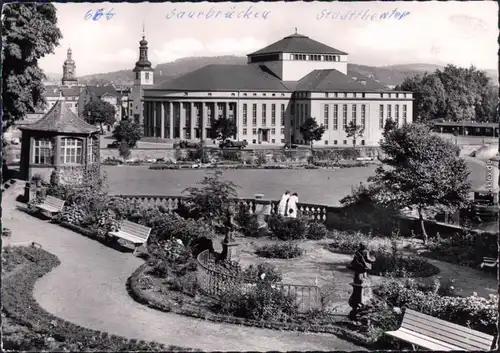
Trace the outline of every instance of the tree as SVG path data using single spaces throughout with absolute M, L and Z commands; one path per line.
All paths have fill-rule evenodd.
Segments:
M 236 125 L 234 120 L 224 117 L 215 120 L 212 124 L 212 138 L 217 139 L 221 141 L 225 141 L 226 139 L 230 138 L 235 135 L 236 135 L 237 131 Z
M 114 125 L 116 120 L 115 116 L 116 112 L 115 107 L 109 103 L 102 100 L 98 98 L 92 97 L 88 103 L 84 105 L 83 115 L 88 123 L 94 125 L 99 124 L 100 126 L 101 132 L 104 132 L 103 127 L 103 123 L 110 126 Z
M 38 65 L 38 61 L 46 55 L 54 53 L 54 49 L 58 45 L 62 35 L 57 25 L 56 9 L 52 4 L 44 3 L 11 3 L 3 5 L 2 18 L 2 40 L 3 44 L 2 57 L 2 72 L 3 90 L 2 94 L 3 114 L 3 132 L 16 121 L 23 118 L 28 114 L 44 108 L 46 103 L 43 98 L 44 88 L 42 81 L 47 77 Z
M 116 126 L 112 133 L 114 138 L 119 142 L 125 141 L 131 147 L 135 147 L 136 143 L 140 140 L 142 136 L 141 131 L 139 124 L 133 121 L 128 119 L 124 119 L 119 122 Z
M 309 117 L 303 123 L 299 128 L 300 132 L 302 136 L 306 142 L 310 143 L 311 151 L 313 148 L 313 141 L 317 141 L 321 140 L 324 133 L 326 129 L 323 124 L 319 126 L 315 118 Z
M 385 121 L 383 135 L 384 137 L 390 133 L 390 132 L 398 127 L 396 123 L 393 119 L 389 117 Z
M 464 160 L 457 155 L 455 146 L 450 142 L 430 133 L 430 129 L 420 124 L 411 124 L 391 131 L 386 135 L 380 146 L 386 157 L 383 161 L 383 165 L 376 169 L 376 175 L 367 179 L 380 191 L 379 199 L 383 204 L 401 209 L 406 208 L 415 209 L 418 213 L 424 244 L 428 237 L 425 227 L 424 212 L 453 211 L 466 207 L 470 185 L 468 181 L 469 170 Z
M 237 195 L 236 189 L 238 186 L 232 182 L 222 179 L 222 173 L 219 169 L 205 176 L 200 183 L 202 187 L 190 187 L 183 190 L 183 193 L 189 193 L 185 200 L 190 214 L 195 214 L 196 216 L 209 222 L 215 226 L 223 224 L 228 211 Z
M 355 121 L 351 120 L 349 124 L 347 125 L 345 129 L 347 138 L 353 138 L 353 144 L 355 147 L 356 143 L 356 139 L 363 136 L 365 128 L 361 125 L 357 125 Z

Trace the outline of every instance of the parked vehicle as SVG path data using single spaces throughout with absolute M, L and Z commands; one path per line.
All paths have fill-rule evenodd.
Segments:
M 174 143 L 173 147 L 176 148 L 178 148 L 177 147 L 182 149 L 191 148 L 196 148 L 198 144 L 197 142 L 192 142 L 184 140 L 182 140 L 178 143 Z
M 297 149 L 298 147 L 298 145 L 294 144 L 287 143 L 284 145 L 284 149 Z
M 234 141 L 227 139 L 219 144 L 219 146 L 221 149 L 226 148 L 234 148 L 243 149 L 248 145 L 247 141 Z
M 118 148 L 120 143 L 117 141 L 113 141 L 113 142 L 107 145 L 107 148 Z

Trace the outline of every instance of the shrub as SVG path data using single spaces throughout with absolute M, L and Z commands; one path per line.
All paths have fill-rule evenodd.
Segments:
M 483 298 L 476 295 L 468 297 L 460 297 L 440 296 L 436 290 L 425 292 L 420 289 L 413 280 L 408 280 L 403 283 L 394 280 L 390 280 L 385 283 L 375 288 L 374 292 L 386 301 L 390 306 L 411 309 L 460 325 L 469 327 L 473 329 L 493 335 L 496 335 L 496 323 L 498 312 L 498 295 L 490 295 L 489 298 Z
M 283 293 L 278 289 L 273 288 L 269 282 L 259 281 L 256 286 L 242 293 L 241 289 L 232 287 L 224 291 L 220 294 L 212 308 L 215 312 L 227 315 L 262 321 L 262 320 L 280 322 L 286 322 L 291 320 L 298 315 L 298 306 L 295 296 Z
M 127 119 L 122 119 L 116 126 L 113 131 L 113 137 L 119 142 L 125 141 L 130 147 L 134 147 L 141 138 L 142 136 L 140 125 L 135 122 Z
M 388 251 L 383 250 L 379 250 L 371 253 L 376 257 L 376 261 L 373 264 L 370 274 L 375 275 L 391 275 L 395 277 L 429 277 L 440 273 L 439 268 L 431 264 L 423 257 L 413 255 L 403 256 L 398 254 L 394 254 Z
M 309 221 L 307 227 L 306 238 L 312 240 L 320 240 L 325 238 L 328 234 L 329 233 L 326 227 L 323 223 L 315 221 Z
M 263 263 L 256 266 L 251 265 L 245 269 L 240 271 L 241 275 L 242 276 L 252 282 L 258 280 L 262 280 L 261 275 L 264 274 L 264 281 L 272 283 L 277 283 L 282 281 L 282 275 L 276 267 L 275 265 L 268 263 Z
M 121 141 L 118 147 L 118 151 L 120 156 L 121 157 L 125 160 L 126 160 L 130 157 L 131 153 L 129 145 L 127 141 Z
M 148 169 L 159 170 L 175 170 L 180 169 L 180 167 L 179 165 L 161 162 L 156 162 L 158 163 L 154 163 L 148 167 L 150 168 Z
M 308 220 L 303 218 L 287 218 L 280 215 L 270 215 L 268 218 L 268 227 L 272 235 L 273 236 L 281 240 L 293 240 L 304 239 L 306 236 L 307 228 L 307 224 Z
M 369 238 L 358 232 L 335 231 L 328 234 L 332 241 L 329 245 L 329 249 L 336 252 L 350 254 L 354 254 L 358 247 L 360 243 L 368 240 Z
M 119 165 L 123 164 L 123 161 L 115 157 L 107 157 L 100 163 L 103 165 Z
M 266 155 L 262 152 L 256 152 L 255 155 L 255 163 L 258 165 L 262 165 L 267 164 L 267 160 Z
M 222 150 L 221 157 L 224 160 L 237 162 L 241 162 L 242 160 L 241 153 L 240 151 L 226 150 Z
M 250 213 L 249 208 L 246 204 L 240 204 L 238 208 L 237 212 L 234 218 L 235 223 L 238 225 L 240 233 L 247 237 L 260 237 L 268 235 L 268 230 L 264 227 L 260 228 L 257 219 L 257 215 Z
M 295 258 L 300 256 L 305 252 L 298 245 L 288 242 L 283 244 L 279 243 L 278 244 L 266 245 L 260 247 L 255 251 L 259 256 L 268 258 L 287 259 Z

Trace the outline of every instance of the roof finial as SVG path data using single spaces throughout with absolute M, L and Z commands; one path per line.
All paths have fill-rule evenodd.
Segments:
M 295 34 L 297 34 L 297 27 L 295 27 Z
M 144 40 L 145 36 L 145 25 L 143 20 L 142 27 L 142 37 Z

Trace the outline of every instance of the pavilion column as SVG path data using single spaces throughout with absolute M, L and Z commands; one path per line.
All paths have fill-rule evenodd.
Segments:
M 201 134 L 200 136 L 202 141 L 206 140 L 206 113 L 207 111 L 205 102 L 201 102 L 200 105 L 200 126 Z
M 185 103 L 184 102 L 180 102 L 179 104 L 180 114 L 179 134 L 180 139 L 184 139 L 185 138 L 186 118 L 186 112 L 184 108 Z
M 194 107 L 194 103 L 192 101 L 190 104 L 190 122 L 191 120 L 190 127 L 190 134 L 191 140 L 195 139 L 195 134 L 196 116 Z
M 169 138 L 172 139 L 173 139 L 173 104 L 172 102 L 168 102 L 168 113 L 167 111 L 168 116 L 169 134 Z
M 152 137 L 156 137 L 156 118 L 157 114 L 156 107 L 156 102 L 152 102 L 151 104 L 151 108 L 152 112 L 151 117 L 152 134 L 151 135 Z
M 223 117 L 228 118 L 229 118 L 229 104 L 227 101 L 225 104 L 225 111 Z
M 151 107 L 152 103 L 150 102 L 145 102 L 144 113 L 144 117 L 143 121 L 144 121 L 148 124 L 145 124 L 145 128 L 147 131 L 147 136 L 150 137 L 152 136 L 151 132 L 152 126 L 152 111 Z
M 60 136 L 55 136 L 53 142 L 54 154 L 53 152 L 54 158 L 53 164 L 57 169 L 57 167 L 60 163 L 60 150 L 61 140 Z M 32 154 L 33 148 L 33 144 L 34 142 L 32 136 L 30 139 L 30 164 L 33 158 Z
M 164 139 L 167 134 L 166 127 L 166 121 L 167 117 L 166 104 L 167 103 L 163 102 L 161 104 L 161 126 L 162 124 L 161 131 L 161 138 Z

